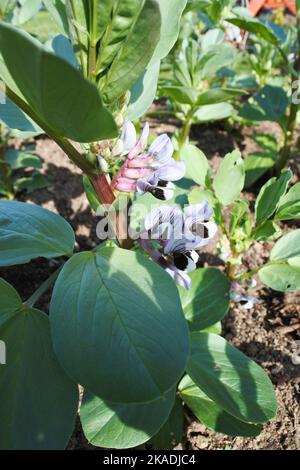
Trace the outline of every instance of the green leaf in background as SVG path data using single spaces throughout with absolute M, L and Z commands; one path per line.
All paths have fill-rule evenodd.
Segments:
M 179 287 L 183 310 L 191 331 L 198 331 L 213 325 L 224 317 L 228 310 L 230 305 L 229 293 L 231 288 L 231 284 L 228 278 L 218 268 L 202 268 L 189 273 L 192 280 L 192 288 L 188 290 Z
M 273 30 L 261 22 L 257 18 L 250 17 L 248 18 L 227 18 L 226 21 L 235 25 L 244 30 L 254 34 L 259 37 L 265 40 L 271 44 L 277 46 L 280 44 L 279 39 L 273 31 Z
M 115 137 L 117 133 L 116 125 L 111 114 L 103 105 L 101 96 L 95 85 L 84 78 L 79 70 L 77 70 L 67 62 L 49 52 L 39 42 L 23 31 L 2 22 L 0 28 L 1 51 L 7 67 L 20 90 L 34 110 L 47 124 L 59 134 L 80 142 L 86 142 Z
M 21 25 L 26 22 L 30 20 L 33 16 L 37 14 L 40 9 L 42 4 L 42 0 L 24 0 L 21 2 L 17 2 L 21 5 L 14 11 L 14 13 L 12 21 L 14 25 Z
M 241 156 L 241 154 L 238 150 L 234 150 L 234 151 L 228 154 L 224 157 L 215 177 L 214 182 L 214 187 L 216 195 L 219 200 L 223 205 L 227 205 L 231 203 L 236 199 L 237 199 L 244 186 L 245 176 L 244 160 Z
M 1 416 L 0 439 L 0 449 L 5 450 L 32 450 L 65 449 L 74 427 L 78 403 L 78 388 L 67 376 L 58 363 L 52 348 L 48 316 L 41 311 L 25 306 L 16 292 L 5 280 L 0 279 L 0 293 L 1 297 L 0 316 L 0 337 L 6 346 L 6 364 L 0 366 L 0 384 L 1 392 L 0 412 Z
M 113 8 L 118 3 L 113 0 L 104 0 L 100 1 L 96 0 L 83 0 L 87 4 L 91 11 L 90 20 L 90 24 L 89 29 L 92 39 L 95 44 L 100 40 L 110 22 Z M 122 1 L 123 5 L 127 3 L 127 1 Z
M 271 252 L 271 260 L 283 260 L 300 256 L 300 229 L 298 229 L 286 234 L 276 243 Z
M 260 225 L 273 215 L 277 207 L 281 197 L 284 195 L 287 189 L 287 186 L 292 176 L 292 172 L 289 170 L 284 170 L 281 174 L 279 178 L 274 177 L 267 181 L 261 188 L 256 200 L 255 207 L 256 225 L 259 226 Z
M 85 391 L 80 411 L 80 417 L 84 433 L 89 442 L 96 446 L 108 448 L 125 449 L 135 447 L 146 442 L 157 432 L 167 419 L 173 406 L 175 398 L 175 391 L 174 389 L 164 394 L 166 395 L 151 402 L 143 403 L 119 404 L 102 401 L 104 400 Z
M 234 109 L 232 105 L 228 103 L 220 103 L 216 104 L 202 106 L 197 110 L 193 116 L 193 123 L 214 122 L 212 121 L 223 120 L 233 115 Z
M 206 105 L 221 103 L 235 98 L 241 96 L 246 93 L 244 90 L 224 88 L 212 88 L 204 92 L 199 95 L 197 99 L 197 105 L 201 106 Z
M 197 70 L 199 74 L 202 79 L 209 79 L 215 76 L 218 71 L 224 67 L 230 66 L 234 61 L 237 55 L 237 51 L 232 45 L 226 44 L 218 44 L 208 48 L 207 50 L 202 53 L 198 61 L 197 66 Z
M 217 44 L 219 45 L 223 43 L 225 35 L 225 34 L 221 29 L 215 28 L 213 29 L 209 29 L 201 38 L 201 47 L 203 51 L 205 51 L 211 47 Z
M 300 183 L 298 182 L 290 188 L 290 189 L 279 201 L 274 219 L 275 220 L 289 220 L 294 219 L 300 217 Z
M 24 132 L 29 132 L 33 136 L 38 135 L 43 133 L 42 129 L 37 126 L 31 118 L 30 118 L 19 108 L 7 97 L 5 97 L 5 103 L 0 103 L 0 121 L 6 125 L 9 128 L 13 130 L 18 130 Z
M 134 121 L 144 115 L 145 112 L 149 109 L 153 102 L 156 94 L 158 80 L 160 69 L 160 62 L 156 62 L 148 67 L 145 72 L 141 75 L 137 81 L 133 86 L 131 90 L 130 102 L 127 111 L 127 116 L 128 120 Z
M 191 87 L 183 86 L 177 86 L 174 85 L 170 86 L 162 86 L 159 91 L 161 96 L 165 97 L 170 98 L 178 103 L 183 104 L 187 104 L 192 105 L 196 103 L 198 94 L 197 90 Z
M 197 188 L 191 190 L 188 196 L 188 200 L 190 204 L 197 204 L 203 201 L 207 201 L 212 209 L 214 208 L 215 201 L 213 193 L 209 190 L 199 189 L 201 188 Z
M 153 64 L 167 56 L 167 55 L 174 45 L 178 37 L 179 32 L 180 28 L 180 22 L 181 16 L 185 7 L 187 3 L 187 0 L 172 0 L 172 2 L 169 0 L 158 0 L 158 5 L 159 5 L 161 21 L 160 34 L 160 38 L 156 46 L 151 60 L 151 64 Z M 151 18 L 151 22 L 153 21 Z
M 7 266 L 27 263 L 32 259 L 39 257 L 51 258 L 66 255 L 72 253 L 75 241 L 74 233 L 70 225 L 60 216 L 36 205 L 14 201 L 0 201 L 0 266 Z
M 191 334 L 191 349 L 187 372 L 195 383 L 207 396 L 228 413 L 243 421 L 254 423 L 262 423 L 274 418 L 276 411 L 276 400 L 274 390 L 271 382 L 263 369 L 220 336 L 201 332 Z
M 47 45 L 49 48 L 56 56 L 61 58 L 69 63 L 75 68 L 79 68 L 79 65 L 75 54 L 74 53 L 72 45 L 68 38 L 61 34 L 58 34 L 47 43 Z
M 259 270 L 259 276 L 261 281 L 269 287 L 277 291 L 286 292 L 284 291 L 290 292 L 294 291 L 300 288 L 300 261 L 293 262 L 293 258 L 287 262 L 289 263 L 279 264 L 272 264 L 264 266 Z
M 65 5 L 65 0 L 43 0 L 43 3 L 58 27 L 61 33 L 64 33 L 67 37 L 69 34 L 69 25 L 68 18 Z
M 201 331 L 208 333 L 212 333 L 216 334 L 221 335 L 222 331 L 222 326 L 221 322 L 218 322 L 208 327 Z
M 16 169 L 29 167 L 31 168 L 42 169 L 42 162 L 39 156 L 32 153 L 26 152 L 26 150 L 18 150 L 14 148 L 10 148 L 5 154 L 5 160 L 10 166 L 12 170 L 16 170 Z
M 0 20 L 5 19 L 9 16 L 10 16 L 17 4 L 17 0 L 1 0 L 0 3 Z
M 268 220 L 265 222 L 260 226 L 258 228 L 254 233 L 254 239 L 258 241 L 274 240 L 280 237 L 281 233 L 281 229 L 280 228 L 275 222 L 271 220 Z
M 170 276 L 154 263 L 137 253 L 117 248 L 102 248 L 95 253 L 85 252 L 74 255 L 64 266 L 55 284 L 50 307 L 51 312 L 50 316 L 54 348 L 61 363 L 70 376 L 93 393 L 105 400 L 120 403 L 137 403 L 155 400 L 172 388 L 179 379 L 185 367 L 188 353 L 188 329 L 183 314 L 177 289 Z
M 253 103 L 246 103 L 240 110 L 239 115 L 245 119 L 257 121 L 265 121 L 263 120 L 273 121 L 281 123 L 286 111 L 286 109 L 289 103 L 289 99 L 285 90 L 281 87 L 269 85 L 265 85 L 256 96 L 255 94 L 252 99 Z
M 184 420 L 183 407 L 180 399 L 176 397 L 174 405 L 168 418 L 165 423 L 156 435 L 152 437 L 148 443 L 151 447 L 151 449 L 158 450 L 172 450 L 182 439 L 184 431 Z
M 194 383 L 189 376 L 186 375 L 179 384 L 180 396 L 196 417 L 198 419 L 207 427 L 213 431 L 222 433 L 231 436 L 235 436 L 254 437 L 260 434 L 262 428 L 261 425 L 256 425 L 244 422 L 239 420 L 225 411 L 212 400 L 198 387 Z
M 113 102 L 117 99 L 135 84 L 149 63 L 154 51 L 155 47 L 159 40 L 160 34 L 161 19 L 158 4 L 155 0 L 146 0 L 133 26 L 130 30 L 122 44 L 118 53 L 109 69 L 105 80 L 105 84 L 102 90 L 108 102 Z
M 251 221 L 249 209 L 249 202 L 243 199 L 237 199 L 230 213 L 230 221 L 229 230 L 231 237 L 235 236 L 236 232 L 242 231 L 250 236 L 252 226 Z
M 17 193 L 23 190 L 26 190 L 26 192 L 30 193 L 48 186 L 49 182 L 46 176 L 38 172 L 34 172 L 31 176 L 25 177 L 17 177 L 13 178 L 13 182 L 14 190 Z
M 210 175 L 210 167 L 207 159 L 203 152 L 194 145 L 190 144 L 186 144 L 181 148 L 180 153 L 180 158 L 185 162 L 186 166 L 186 172 L 185 176 L 195 181 L 198 185 L 205 186 Z
M 245 160 L 245 169 L 246 173 L 245 182 L 245 187 L 248 188 L 275 165 L 277 156 L 276 157 L 276 153 L 272 154 L 267 154 L 263 152 L 256 152 L 249 154 Z
M 111 64 L 120 50 L 125 39 L 126 39 L 141 8 L 141 2 L 138 0 L 114 0 L 113 10 L 110 13 L 111 18 L 107 25 L 105 32 L 100 45 L 100 51 L 97 58 L 96 71 L 98 74 L 106 70 Z M 106 7 L 104 8 L 109 9 L 109 2 L 105 1 Z

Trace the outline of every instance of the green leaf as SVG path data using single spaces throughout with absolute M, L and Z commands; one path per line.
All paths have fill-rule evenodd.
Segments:
M 27 22 L 28 21 L 35 15 L 36 15 L 41 7 L 42 1 L 40 0 L 23 0 L 23 1 L 19 8 L 16 12 L 13 19 L 13 23 L 16 25 L 20 25 Z
M 295 257 L 300 256 L 300 229 L 290 232 L 285 235 L 276 243 L 271 252 L 271 260 L 282 260 Z
M 231 203 L 236 199 L 237 199 L 244 186 L 245 176 L 244 160 L 241 156 L 241 154 L 238 150 L 234 150 L 234 151 L 226 155 L 223 160 L 219 168 L 214 180 L 214 187 L 217 197 L 223 205 L 227 205 Z
M 246 91 L 237 89 L 223 88 L 212 88 L 204 92 L 199 95 L 197 99 L 197 105 L 201 106 L 206 105 L 221 103 L 228 100 L 241 96 L 246 93 Z
M 200 388 L 196 386 L 189 376 L 186 375 L 179 384 L 180 396 L 198 419 L 207 427 L 213 431 L 232 436 L 254 437 L 260 434 L 262 428 L 261 426 L 243 422 L 239 420 L 225 411 L 205 394 Z
M 192 280 L 192 288 L 188 290 L 179 287 L 180 295 L 185 316 L 188 322 L 191 331 L 198 331 L 211 326 L 223 318 L 228 311 L 230 304 L 229 294 L 231 286 L 229 279 L 217 268 L 202 268 L 189 273 Z
M 110 22 L 114 3 L 116 4 L 115 0 L 100 0 L 102 1 L 94 0 L 85 0 L 88 4 L 91 3 L 90 8 L 91 6 L 92 12 L 91 19 L 93 24 L 91 25 L 90 30 L 95 43 L 97 43 L 101 38 Z M 121 3 L 126 3 L 126 0 Z
M 197 188 L 191 191 L 188 196 L 188 200 L 190 204 L 197 204 L 203 201 L 207 201 L 208 202 L 210 207 L 213 209 L 215 202 L 214 196 L 212 192 L 209 190 L 205 190 Z
M 45 176 L 40 173 L 36 172 L 31 175 L 32 176 L 18 178 L 14 178 L 13 185 L 16 193 L 25 190 L 29 193 L 36 191 L 36 190 L 44 188 L 48 186 L 49 182 L 46 176 Z
M 249 232 L 250 236 L 251 228 L 251 222 L 249 210 L 249 202 L 243 199 L 237 199 L 230 213 L 230 221 L 229 230 L 231 237 L 235 236 L 236 232 L 239 232 L 242 228 L 243 232 Z
M 201 331 L 208 333 L 212 333 L 216 334 L 221 335 L 222 331 L 222 326 L 221 322 L 218 322 L 214 324 L 213 325 L 208 327 Z
M 79 142 L 87 142 L 116 137 L 117 133 L 116 125 L 111 114 L 103 105 L 101 96 L 96 86 L 84 78 L 79 70 L 77 70 L 67 62 L 51 53 L 36 40 L 27 33 L 2 22 L 0 28 L 1 51 L 8 69 L 20 90 L 34 110 L 47 124 L 59 134 Z
M 161 21 L 160 34 L 160 38 L 156 46 L 151 60 L 151 64 L 153 64 L 167 56 L 167 55 L 174 45 L 178 37 L 179 32 L 180 28 L 180 22 L 181 16 L 185 7 L 187 3 L 187 0 L 172 0 L 172 3 L 168 0 L 160 0 L 156 3 L 158 3 L 160 11 Z M 154 19 L 151 18 L 150 22 L 153 23 Z
M 247 188 L 254 184 L 256 181 L 275 165 L 276 161 L 276 154 L 270 155 L 272 154 L 267 154 L 263 152 L 255 152 L 250 154 L 249 154 L 245 160 L 245 168 L 246 172 L 245 183 L 245 187 Z
M 0 103 L 0 121 L 4 124 L 9 128 L 13 130 L 19 130 L 23 132 L 29 132 L 33 135 L 37 135 L 43 133 L 42 129 L 37 126 L 31 118 L 30 118 L 19 108 L 7 97 L 5 97 L 5 103 Z
M 244 30 L 254 34 L 259 37 L 265 40 L 271 44 L 276 46 L 280 44 L 279 39 L 273 31 L 273 30 L 255 18 L 250 17 L 248 18 L 227 18 L 226 21 L 235 25 Z
M 282 88 L 276 86 L 266 85 L 260 90 L 258 94 L 253 97 L 253 103 L 246 103 L 240 110 L 239 114 L 242 118 L 250 120 L 262 121 L 266 120 L 281 123 L 286 111 L 289 101 L 286 91 Z
M 105 32 L 100 45 L 100 49 L 97 60 L 96 69 L 97 74 L 101 73 L 110 66 L 113 61 L 120 50 L 124 41 L 127 37 L 139 13 L 141 6 L 141 2 L 138 0 L 114 0 L 113 11 L 111 11 L 111 18 L 107 25 Z M 104 0 L 106 4 L 107 0 Z
M 95 446 L 118 449 L 126 449 L 138 446 L 149 440 L 159 429 L 167 419 L 174 403 L 175 395 L 175 390 L 173 389 L 164 396 L 151 402 L 145 403 L 118 404 L 107 402 L 85 391 L 80 412 L 81 421 L 84 433 L 89 442 Z
M 237 55 L 237 51 L 232 45 L 226 44 L 217 44 L 210 47 L 202 53 L 198 61 L 197 68 L 200 76 L 203 80 L 214 78 L 217 72 L 224 67 L 230 66 L 234 61 Z
M 178 103 L 183 104 L 187 104 L 191 105 L 196 104 L 198 94 L 197 90 L 191 87 L 183 86 L 164 86 L 159 89 L 160 96 L 166 97 Z
M 199 108 L 193 116 L 193 123 L 199 123 L 216 121 L 225 119 L 233 115 L 234 109 L 232 105 L 228 103 L 217 103 L 219 104 L 206 105 Z
M 185 161 L 186 167 L 186 172 L 185 176 L 192 179 L 194 181 L 199 185 L 205 186 L 210 174 L 210 167 L 207 159 L 203 152 L 194 145 L 190 144 L 186 144 L 181 148 L 180 153 L 181 160 Z
M 143 74 L 139 78 L 136 82 L 131 89 L 130 102 L 127 111 L 127 118 L 132 121 L 137 119 L 144 115 L 145 112 L 149 109 L 153 102 L 156 94 L 158 80 L 160 68 L 160 62 L 156 62 L 149 66 Z
M 59 28 L 61 33 L 65 33 L 68 37 L 69 33 L 69 25 L 68 18 L 65 5 L 65 0 L 43 0 L 43 3 L 46 8 Z
M 259 270 L 259 276 L 261 281 L 269 287 L 274 290 L 284 292 L 286 291 L 291 292 L 296 290 L 300 288 L 300 263 L 295 263 L 295 265 L 291 259 L 287 264 L 272 264 L 264 266 Z
M 27 307 L 21 301 L 16 291 L 2 279 L 0 279 L 1 304 L 0 309 L 0 337 L 6 346 L 6 364 L 0 366 L 0 387 L 2 391 L 0 406 L 1 421 L 0 436 L 0 448 L 5 450 L 12 449 L 19 450 L 24 449 L 31 450 L 64 449 L 68 442 L 74 427 L 78 401 L 78 392 L 77 385 L 71 382 L 58 363 L 52 348 L 48 316 L 39 310 Z
M 0 3 L 0 19 L 6 19 L 13 11 L 17 4 L 17 0 L 1 0 Z
M 281 197 L 284 195 L 287 189 L 287 186 L 292 176 L 292 172 L 290 170 L 286 170 L 281 173 L 279 179 L 274 177 L 267 181 L 261 189 L 258 195 L 255 206 L 256 225 L 259 226 L 273 215 L 277 207 Z
M 74 53 L 72 45 L 68 38 L 61 34 L 59 34 L 52 38 L 47 44 L 52 52 L 58 57 L 59 57 L 66 61 L 71 65 L 76 68 L 79 68 L 79 64 L 78 64 L 76 56 Z
M 241 420 L 253 423 L 262 423 L 274 418 L 276 411 L 276 399 L 272 384 L 265 372 L 257 364 L 231 345 L 219 335 L 201 333 L 191 333 L 191 348 L 190 357 L 187 368 L 187 372 L 195 383 L 207 396 L 228 413 Z
M 31 168 L 42 169 L 42 162 L 39 156 L 31 153 L 27 153 L 26 150 L 24 151 L 11 148 L 5 154 L 5 160 L 10 166 L 12 170 L 16 170 L 16 169 L 29 167 Z
M 32 259 L 39 257 L 51 258 L 70 254 L 73 250 L 75 239 L 73 230 L 67 222 L 61 217 L 45 209 L 33 204 L 29 204 L 15 201 L 0 201 L 0 266 L 6 266 L 27 263 Z
M 281 236 L 281 230 L 279 226 L 273 221 L 272 220 L 268 220 L 265 222 L 255 230 L 254 237 L 255 240 L 259 241 L 274 240 Z
M 155 0 L 146 0 L 132 28 L 128 34 L 126 39 L 123 43 L 108 72 L 106 78 L 105 85 L 102 90 L 108 102 L 113 102 L 134 85 L 144 71 L 149 63 L 156 45 L 159 40 L 161 20 L 158 4 Z
M 188 353 L 188 330 L 183 315 L 177 289 L 170 276 L 154 263 L 145 258 L 141 254 L 117 248 L 103 248 L 95 253 L 85 252 L 73 256 L 64 266 L 56 282 L 50 306 L 52 331 L 54 348 L 62 365 L 73 379 L 104 400 L 120 403 L 137 403 L 151 401 L 163 396 L 166 391 L 174 387 L 185 367 Z
M 287 193 L 287 194 L 282 197 L 279 202 L 274 219 L 275 220 L 289 220 L 300 217 L 300 183 L 296 183 Z
M 151 438 L 151 439 L 148 443 L 151 447 L 151 449 L 158 450 L 171 450 L 182 440 L 183 434 L 184 424 L 184 420 L 183 407 L 180 399 L 176 397 L 175 403 L 167 420 L 157 434 Z

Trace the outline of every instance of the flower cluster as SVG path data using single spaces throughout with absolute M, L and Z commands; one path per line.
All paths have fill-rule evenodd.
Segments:
M 178 208 L 166 205 L 155 208 L 146 216 L 144 224 L 146 230 L 141 234 L 142 246 L 149 251 L 150 255 L 163 266 L 165 270 L 169 273 L 178 284 L 187 289 L 191 288 L 191 280 L 187 273 L 195 269 L 199 256 L 196 250 L 208 244 L 217 232 L 217 226 L 213 221 L 209 220 L 212 215 L 212 211 L 209 207 L 207 202 L 205 201 L 200 204 L 191 205 L 187 207 L 182 211 Z M 152 245 L 143 238 L 154 240 L 158 243 L 159 248 L 154 250 Z
M 171 181 L 176 181 L 182 178 L 185 173 L 185 164 L 181 161 L 175 161 L 173 157 L 174 149 L 173 145 L 167 134 L 163 134 L 154 140 L 146 152 L 149 134 L 149 125 L 146 123 L 138 140 L 137 139 L 135 127 L 130 121 L 126 121 L 123 125 L 121 136 L 113 150 L 113 155 L 127 156 L 126 160 L 118 173 L 114 178 L 112 184 L 113 188 L 125 192 L 137 192 L 141 194 L 148 192 L 158 199 L 165 200 L 172 198 L 174 187 Z

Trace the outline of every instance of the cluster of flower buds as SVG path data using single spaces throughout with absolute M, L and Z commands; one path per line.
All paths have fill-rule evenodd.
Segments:
M 130 121 L 126 121 L 123 125 L 121 136 L 112 151 L 113 156 L 127 156 L 125 162 L 112 182 L 113 188 L 119 191 L 128 192 L 137 192 L 141 194 L 150 193 L 158 199 L 163 200 L 172 199 L 174 188 L 172 182 L 181 179 L 185 173 L 185 164 L 181 161 L 175 161 L 173 157 L 174 149 L 172 142 L 166 133 L 156 138 L 146 152 L 149 134 L 149 125 L 146 123 L 138 140 L 137 139 L 135 127 Z

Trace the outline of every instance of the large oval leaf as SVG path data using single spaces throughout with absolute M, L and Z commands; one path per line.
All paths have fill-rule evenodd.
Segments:
M 237 199 L 244 186 L 245 176 L 245 171 L 244 162 L 240 152 L 238 150 L 234 150 L 234 151 L 226 155 L 223 160 L 218 170 L 214 180 L 214 187 L 217 197 L 223 205 L 227 205 L 231 203 L 236 199 Z
M 174 405 L 168 418 L 165 423 L 156 435 L 152 437 L 148 444 L 155 450 L 171 450 L 180 442 L 183 437 L 184 431 L 184 417 L 183 406 L 180 398 L 177 395 Z
M 136 253 L 116 248 L 104 248 L 95 253 L 84 252 L 73 256 L 65 265 L 56 282 L 51 303 L 51 323 L 55 350 L 63 366 L 72 377 L 96 395 L 111 402 L 124 403 L 136 403 L 155 400 L 173 387 L 185 368 L 188 351 L 188 333 L 176 287 L 172 280 L 160 267 Z
M 49 319 L 43 312 L 32 308 L 27 308 L 21 301 L 16 291 L 8 284 L 4 280 L 0 280 L 0 293 L 1 297 L 0 316 L 0 337 L 6 346 L 6 364 L 0 366 L 0 387 L 1 391 L 0 412 L 1 417 L 0 436 L 0 449 L 24 449 L 64 449 L 67 444 L 74 427 L 78 401 L 78 386 L 70 380 L 57 361 L 53 351 L 50 334 Z
M 259 270 L 259 276 L 261 281 L 269 287 L 275 290 L 283 292 L 288 291 L 294 291 L 300 288 L 300 262 L 293 262 L 292 258 L 288 263 L 280 264 L 272 264 L 264 266 Z
M 0 266 L 6 266 L 26 263 L 35 258 L 40 257 L 50 258 L 65 255 L 72 253 L 75 241 L 74 233 L 70 225 L 60 216 L 36 205 L 13 201 L 0 201 Z
M 210 167 L 207 159 L 203 152 L 194 145 L 190 144 L 186 144 L 181 148 L 180 153 L 181 160 L 185 161 L 186 167 L 186 172 L 185 177 L 190 178 L 198 184 L 204 186 L 205 186 L 208 179 L 210 175 Z
M 300 256 L 300 229 L 291 232 L 285 235 L 276 243 L 271 252 L 271 260 L 282 260 L 296 257 Z
M 168 418 L 175 399 L 175 390 L 171 390 L 163 397 L 147 403 L 117 404 L 104 401 L 88 392 L 85 392 L 80 412 L 81 421 L 84 433 L 89 442 L 96 446 L 120 449 L 132 448 L 147 442 L 160 428 Z
M 179 384 L 180 396 L 186 404 L 192 411 L 197 418 L 206 426 L 213 431 L 223 433 L 232 436 L 248 436 L 252 437 L 258 435 L 262 429 L 260 425 L 250 424 L 239 420 L 226 412 L 218 405 L 214 402 L 191 380 L 189 376 L 185 376 Z
M 299 182 L 292 186 L 291 188 L 280 200 L 277 208 L 275 216 L 275 220 L 288 220 L 300 217 L 300 184 Z
M 204 268 L 193 271 L 190 275 L 192 282 L 192 287 L 189 291 L 180 287 L 180 295 L 185 316 L 192 331 L 204 329 L 214 324 L 222 319 L 228 311 L 230 304 L 229 294 L 231 286 L 229 279 L 219 270 L 215 268 Z
M 263 423 L 273 418 L 276 413 L 276 400 L 272 384 L 265 372 L 257 364 L 231 345 L 218 335 L 205 333 L 191 333 L 191 352 L 187 372 L 195 383 L 209 398 L 215 402 L 228 413 L 243 421 L 255 423 Z
M 67 62 L 48 51 L 45 47 L 27 33 L 8 24 L 0 22 L 0 31 L 1 54 L 12 77 L 22 93 L 37 114 L 53 129 L 59 134 L 79 142 L 89 142 L 117 136 L 117 127 L 111 114 L 103 105 L 101 96 L 96 86 L 84 78 L 81 72 Z

